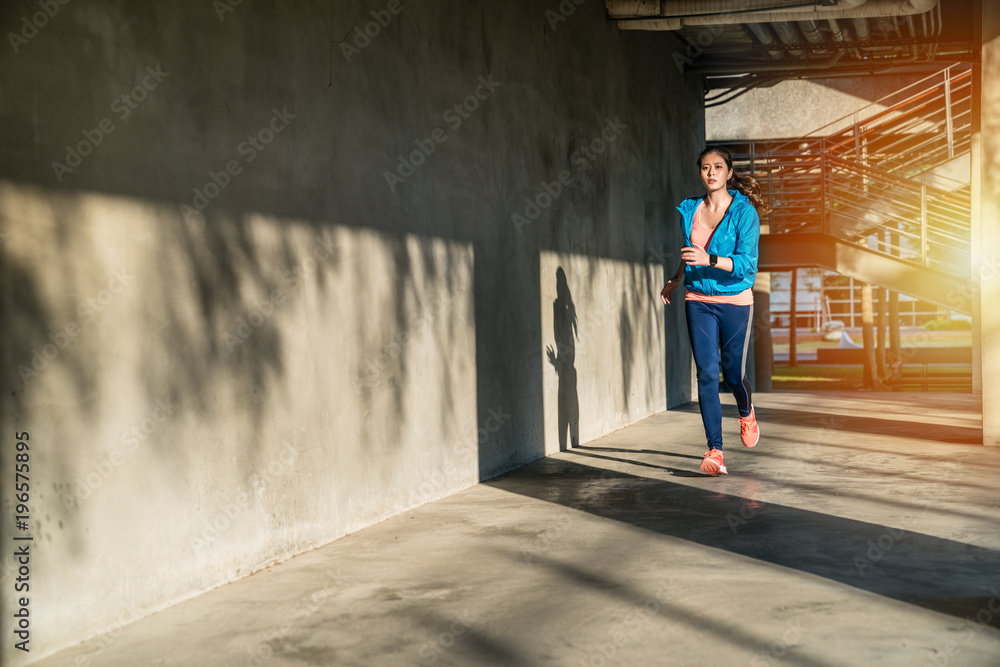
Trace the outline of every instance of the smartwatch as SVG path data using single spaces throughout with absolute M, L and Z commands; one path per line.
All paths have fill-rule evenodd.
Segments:
M 709 265 L 710 267 L 714 267 L 716 266 L 718 261 L 718 257 L 717 256 L 713 254 L 709 254 Z

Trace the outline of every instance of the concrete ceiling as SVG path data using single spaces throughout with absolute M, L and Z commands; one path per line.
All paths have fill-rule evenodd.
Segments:
M 905 70 L 939 69 L 943 63 L 974 60 L 978 57 L 971 37 L 978 0 L 606 0 L 609 19 L 625 30 L 668 31 L 675 36 L 673 59 L 679 68 L 703 76 L 706 90 L 766 85 L 788 78 L 872 75 Z

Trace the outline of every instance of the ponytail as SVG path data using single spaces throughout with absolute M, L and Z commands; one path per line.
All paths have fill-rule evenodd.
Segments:
M 749 175 L 743 176 L 733 170 L 732 176 L 729 182 L 737 190 L 746 196 L 757 210 L 759 214 L 765 214 L 771 212 L 760 193 L 760 188 L 759 184 L 755 178 Z

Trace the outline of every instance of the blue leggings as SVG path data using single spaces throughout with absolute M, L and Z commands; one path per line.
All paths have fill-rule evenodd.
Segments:
M 745 373 L 753 309 L 752 305 L 744 306 L 708 303 L 688 300 L 686 304 L 687 324 L 697 372 L 700 409 L 709 449 L 722 449 L 722 413 L 719 395 L 719 368 L 721 340 L 723 378 L 735 397 L 740 416 L 749 416 L 751 411 L 751 387 Z

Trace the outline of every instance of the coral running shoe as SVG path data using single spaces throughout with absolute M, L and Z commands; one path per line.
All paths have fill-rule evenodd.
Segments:
M 739 420 L 740 426 L 740 433 L 742 441 L 745 447 L 752 448 L 758 443 L 760 435 L 759 427 L 755 417 L 755 413 L 753 407 L 751 407 L 751 412 L 749 416 L 745 418 L 741 417 Z
M 704 454 L 704 458 L 700 466 L 701 471 L 709 475 L 715 476 L 728 474 L 723 458 L 723 452 L 719 449 L 711 449 Z

